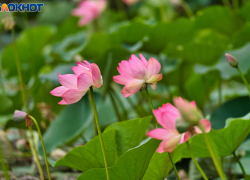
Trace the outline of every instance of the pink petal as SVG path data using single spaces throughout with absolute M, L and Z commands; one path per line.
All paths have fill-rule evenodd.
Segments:
M 82 91 L 75 89 L 71 89 L 69 90 L 62 95 L 63 100 L 68 104 L 71 104 L 76 102 L 80 100 L 85 94 L 88 90 L 87 89 L 83 91 Z
M 199 124 L 202 126 L 206 133 L 210 132 L 211 128 L 211 124 L 209 120 L 205 119 L 203 119 L 199 121 Z M 199 127 L 195 126 L 194 127 L 195 131 L 198 133 L 202 133 L 202 131 Z
M 61 97 L 63 93 L 64 94 L 68 89 L 69 91 L 69 89 L 63 86 L 60 86 L 56 88 L 49 92 L 51 93 L 49 94 L 53 94 L 51 95 Z
M 157 82 L 161 80 L 162 80 L 162 74 L 157 74 L 152 76 L 151 75 L 150 80 L 149 78 L 146 82 L 150 84 L 151 83 Z
M 140 58 L 143 63 L 146 68 L 148 64 L 148 63 L 144 56 L 141 54 L 139 54 Z
M 183 133 L 181 138 L 180 143 L 183 143 L 187 141 L 191 136 L 190 132 L 187 132 Z
M 69 103 L 67 103 L 63 100 L 62 100 L 57 104 L 63 105 L 67 105 Z
M 72 69 L 74 73 L 78 76 L 83 73 L 87 73 L 91 74 L 90 70 L 86 67 L 79 65 L 77 66 L 73 66 Z
M 100 70 L 98 66 L 94 63 L 91 64 L 92 74 L 92 78 L 95 85 L 95 86 L 99 86 L 100 87 L 103 83 L 103 82 Z
M 196 109 L 197 107 L 195 101 L 191 101 L 190 104 L 194 106 Z
M 131 82 L 132 78 L 127 76 L 121 75 L 116 75 L 118 76 L 113 76 L 113 80 L 117 83 L 119 84 L 126 85 L 130 80 Z
M 91 65 L 88 61 L 84 60 L 84 62 L 86 65 L 90 70 L 92 73 L 92 69 Z
M 159 146 L 157 150 L 157 152 L 162 153 L 166 151 L 168 152 L 172 152 L 177 146 L 180 141 L 181 137 L 181 135 L 175 135 L 173 136 L 172 137 L 172 138 L 162 141 Z
M 92 86 L 93 83 L 92 78 L 88 73 L 83 73 L 79 75 L 77 79 L 77 87 L 80 91 L 84 90 L 88 90 L 89 87 Z
M 161 65 L 155 58 L 151 57 L 148 62 L 147 71 L 148 75 L 148 79 L 149 78 L 154 75 L 158 74 L 161 68 Z
M 137 92 L 130 92 L 126 90 L 126 87 L 124 87 L 121 92 L 125 98 L 126 98 L 136 93 Z
M 154 114 L 158 122 L 161 122 L 161 111 L 159 110 L 153 110 L 153 114 Z M 164 127 L 164 126 L 163 125 L 163 127 Z
M 176 120 L 178 116 L 176 116 L 176 114 L 170 111 L 164 111 L 161 115 L 161 120 L 160 122 L 158 121 L 164 128 L 171 130 L 175 132 L 177 132 L 176 127 Z
M 140 91 L 140 89 L 145 82 L 146 81 L 138 79 L 134 79 L 130 81 L 125 85 L 127 86 L 125 86 L 127 91 L 132 92 L 137 92 L 139 89 Z
M 134 55 L 132 55 L 129 60 L 129 66 L 131 70 L 135 76 L 137 78 L 141 79 L 145 79 L 146 75 L 146 68 L 140 59 L 138 58 Z
M 154 129 L 148 132 L 147 135 L 147 136 L 151 137 L 155 139 L 163 140 L 168 139 L 172 136 L 172 131 L 167 130 L 162 128 L 156 128 L 158 129 Z
M 168 111 L 172 113 L 173 114 L 178 117 L 179 115 L 180 117 L 180 114 L 177 108 L 171 104 L 169 103 L 165 104 L 163 104 L 162 109 L 163 107 L 163 111 Z
M 77 87 L 77 76 L 74 74 L 68 74 L 62 75 L 58 74 L 59 76 L 59 81 L 61 84 L 63 86 L 70 89 L 76 89 Z
M 120 64 L 119 62 L 119 67 L 117 69 L 120 74 L 123 75 L 127 76 L 133 78 L 131 77 L 135 77 L 134 73 L 132 72 L 130 68 L 129 63 L 128 61 L 123 60 L 123 62 L 122 60 Z

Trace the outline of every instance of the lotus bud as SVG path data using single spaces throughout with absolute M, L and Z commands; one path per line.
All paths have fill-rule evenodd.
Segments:
M 27 113 L 22 111 L 16 110 L 15 109 L 14 116 L 14 121 L 18 124 L 22 122 L 23 121 L 25 121 L 25 116 L 26 118 Z
M 34 125 L 33 121 L 32 120 L 29 115 L 25 112 L 17 110 L 15 110 L 14 115 L 14 121 L 18 124 L 24 121 L 26 121 L 26 126 L 28 127 Z
M 202 116 L 200 112 L 196 107 L 196 105 L 180 98 L 174 98 L 174 101 L 175 105 L 179 111 L 182 119 L 183 119 L 184 122 L 189 123 L 187 124 L 194 126 L 192 125 L 197 125 L 198 123 L 202 118 Z
M 225 55 L 227 61 L 229 65 L 235 68 L 239 67 L 238 66 L 238 60 L 233 56 L 227 53 Z

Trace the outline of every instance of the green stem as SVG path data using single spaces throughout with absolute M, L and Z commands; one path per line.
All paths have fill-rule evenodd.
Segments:
M 232 0 L 233 7 L 236 12 L 237 8 L 238 10 L 239 4 L 238 0 Z
M 162 22 L 166 22 L 167 21 L 165 11 L 164 0 L 161 0 L 160 9 L 160 11 Z
M 146 93 L 146 94 L 150 104 L 150 106 L 153 112 L 154 109 L 151 97 L 149 94 L 147 87 L 147 85 L 145 89 Z
M 33 157 L 34 156 L 36 164 L 37 164 L 38 171 L 40 175 L 40 179 L 43 180 L 44 180 L 44 177 L 42 168 L 40 164 L 38 156 L 35 154 L 37 154 L 35 149 L 34 146 L 36 146 L 32 143 L 35 142 L 31 140 L 34 140 L 33 135 L 32 129 L 30 125 L 29 128 L 31 138 L 29 139 L 28 140 Z
M 49 180 L 51 180 L 49 168 L 47 157 L 46 151 L 42 135 L 38 124 L 34 117 L 30 116 L 30 117 L 34 123 L 36 127 L 39 134 L 40 139 L 42 144 L 44 154 L 46 166 Z
M 176 175 L 177 179 L 180 180 L 180 178 L 178 174 L 178 172 L 175 165 L 173 161 L 170 153 L 168 151 L 169 158 L 170 160 Z
M 97 132 L 95 118 L 94 116 L 95 115 L 91 116 L 93 125 L 93 128 L 94 138 L 97 134 Z M 92 111 L 93 112 L 92 106 L 93 107 L 91 99 L 91 95 L 92 94 L 88 93 L 88 98 L 90 106 L 90 108 Z
M 222 103 L 222 81 L 221 77 L 219 77 L 218 84 L 218 89 L 219 101 L 219 105 L 223 104 Z
M 122 0 L 116 0 L 116 4 L 119 10 L 124 12 L 124 13 L 126 17 L 125 17 L 128 21 L 129 18 L 127 12 L 123 3 Z
M 231 5 L 229 0 L 222 0 L 223 3 L 225 7 L 231 8 Z
M 96 106 L 94 95 L 93 88 L 91 85 L 90 90 L 90 91 L 92 102 L 92 104 L 93 108 L 96 121 L 96 124 L 97 128 L 100 141 L 103 154 L 105 166 L 106 172 L 107 180 L 110 180 L 109 172 L 108 168 L 108 164 L 107 160 L 106 153 L 103 140 L 101 131 L 98 117 Z
M 110 89 L 113 94 L 115 98 L 118 102 L 119 106 L 121 106 L 122 110 L 123 110 L 123 114 L 124 114 L 126 120 L 128 117 L 128 113 L 120 97 L 115 91 L 112 87 Z
M 243 166 L 241 162 L 240 161 L 240 160 L 236 155 L 234 151 L 233 154 L 234 157 L 237 161 L 242 171 L 244 178 L 248 177 L 247 176 L 247 175 Z
M 221 179 L 222 180 L 226 180 L 225 177 L 223 170 L 222 171 L 221 166 L 220 164 L 217 160 L 212 148 L 206 133 L 203 127 L 199 125 L 197 126 L 202 130 L 205 141 L 211 156 L 213 160 L 214 164 Z
M 184 9 L 188 17 L 190 18 L 194 17 L 194 16 L 193 12 L 188 4 L 189 3 L 187 3 L 184 1 L 182 1 L 182 6 Z
M 190 145 L 188 141 L 186 141 L 187 146 L 192 159 L 196 166 L 199 171 L 204 179 L 207 180 L 208 180 L 207 176 L 205 174 L 196 160 L 191 150 L 191 149 Z
M 249 99 L 250 97 L 250 90 L 249 85 L 246 79 L 239 68 L 238 66 L 237 69 L 240 74 L 240 75 L 244 82 L 248 90 L 249 94 Z
M 9 177 L 7 165 L 6 166 L 4 158 L 2 148 L 1 142 L 0 144 L 0 157 L 1 167 L 4 173 L 5 178 L 6 180 L 10 180 L 10 177 Z
M 141 117 L 145 116 L 144 115 L 143 110 L 138 107 L 135 105 L 134 104 L 132 100 L 131 101 L 130 97 L 129 97 L 125 99 L 129 100 L 128 101 L 130 105 L 134 110 L 135 108 L 136 113 Z
M 169 157 L 170 160 L 176 175 L 177 179 L 180 180 L 180 178 L 178 174 L 178 172 L 175 165 L 173 161 L 170 153 L 168 153 Z M 147 86 L 146 86 L 145 90 L 150 104 L 152 112 L 153 113 L 154 108 L 153 107 L 152 100 L 150 96 L 148 91 Z
M 12 32 L 13 45 L 14 47 L 15 58 L 17 69 L 18 75 L 20 87 L 21 89 L 22 99 L 27 115 L 28 113 L 28 108 L 26 100 L 25 92 L 24 91 L 22 75 L 21 70 L 20 61 L 19 59 L 17 47 L 15 39 L 15 32 L 13 27 Z M 39 161 L 38 155 L 34 148 L 34 152 L 33 150 L 32 152 L 34 157 L 35 157 L 37 166 L 40 174 L 40 177 L 43 177 L 43 173 L 40 162 Z M 31 149 L 35 147 L 31 147 L 34 145 L 35 145 L 33 135 L 32 129 L 30 127 L 29 129 L 31 136 L 31 141 L 30 145 Z
M 109 91 L 109 93 L 113 106 L 115 110 L 115 112 L 117 116 L 119 121 L 122 121 L 123 118 L 121 116 L 119 112 L 118 107 L 113 96 L 111 91 Z

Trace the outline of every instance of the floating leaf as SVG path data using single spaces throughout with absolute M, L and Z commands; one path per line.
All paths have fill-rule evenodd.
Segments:
M 119 156 L 120 156 L 128 150 L 138 145 L 141 141 L 145 134 L 145 132 L 151 120 L 151 117 L 146 117 L 144 118 L 130 120 L 113 124 L 106 128 L 103 134 L 104 138 L 105 136 L 104 142 L 106 149 L 108 153 L 107 157 L 109 166 L 113 166 Z M 99 137 L 96 137 L 90 141 L 85 145 L 77 147 L 72 150 L 64 157 L 56 162 L 53 166 L 60 166 L 64 165 L 84 172 L 90 169 L 94 168 L 98 168 L 105 167 L 102 154 Z
M 146 171 L 151 158 L 159 144 L 159 141 L 154 139 L 150 139 L 149 141 L 138 147 L 132 149 L 128 151 L 119 158 L 115 165 L 110 168 L 109 169 L 110 175 L 110 179 L 134 180 L 142 179 Z M 78 180 L 82 180 L 86 179 L 91 180 L 105 180 L 106 178 L 106 173 L 105 169 L 92 169 L 84 173 L 78 177 Z
M 245 139 L 249 133 L 250 131 L 250 113 L 245 116 L 241 118 L 231 118 L 227 119 L 225 128 L 218 130 L 214 130 L 212 129 L 210 133 L 207 134 L 213 143 L 215 148 L 216 148 L 219 156 L 227 156 L 232 154 L 241 144 Z M 210 155 L 205 142 L 202 134 L 199 134 L 192 138 L 191 139 L 191 148 L 193 153 L 195 157 L 210 157 Z M 183 157 L 185 158 L 189 158 L 190 156 L 188 149 L 187 148 L 183 150 Z M 186 144 L 181 144 L 181 146 L 185 146 L 186 148 Z

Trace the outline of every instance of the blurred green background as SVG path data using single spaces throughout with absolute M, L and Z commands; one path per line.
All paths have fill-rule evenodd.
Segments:
M 195 100 L 198 106 L 210 120 L 214 129 L 222 129 L 225 125 L 225 120 L 229 117 L 238 117 L 243 116 L 250 111 L 250 104 L 247 96 L 248 92 L 237 71 L 228 65 L 224 56 L 225 52 L 232 54 L 238 59 L 240 68 L 249 81 L 250 78 L 250 1 L 231 1 L 228 8 L 219 0 L 142 0 L 130 6 L 119 0 L 107 0 L 108 5 L 100 17 L 83 27 L 78 26 L 78 18 L 71 15 L 71 11 L 76 8 L 79 1 L 57 1 L 31 1 L 43 3 L 42 12 L 0 12 L 0 22 L 7 16 L 13 16 L 15 23 L 14 29 L 25 89 L 30 114 L 38 120 L 44 136 L 45 144 L 48 154 L 59 147 L 71 147 L 85 143 L 93 138 L 94 134 L 91 114 L 87 94 L 80 102 L 67 106 L 57 105 L 61 98 L 52 96 L 49 92 L 59 84 L 57 73 L 63 74 L 72 73 L 71 67 L 79 61 L 86 60 L 94 62 L 100 67 L 104 82 L 103 86 L 95 91 L 102 129 L 115 122 L 151 115 L 151 111 L 144 92 L 138 93 L 126 99 L 120 93 L 122 87 L 113 82 L 112 77 L 118 74 L 117 67 L 120 60 L 128 60 L 131 54 L 143 54 L 146 58 L 155 57 L 162 65 L 163 80 L 159 82 L 156 91 L 150 90 L 156 109 L 164 103 L 171 102 L 174 96 L 181 96 L 189 100 Z M 0 35 L 0 122 L 2 129 L 7 133 L 9 141 L 14 143 L 23 137 L 26 128 L 25 123 L 17 126 L 12 119 L 14 110 L 24 110 L 17 73 L 11 30 L 4 30 L 4 25 L 0 24 Z M 2 1 L 6 3 L 14 2 L 21 3 L 29 3 L 29 1 Z M 17 127 L 20 131 L 15 131 Z

